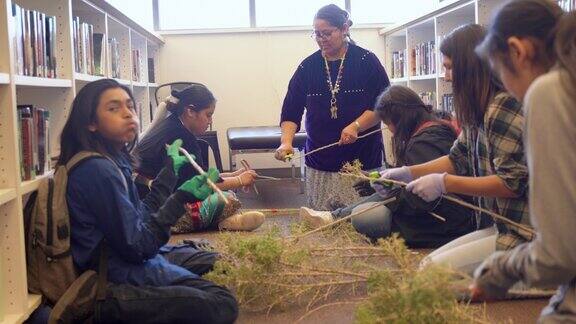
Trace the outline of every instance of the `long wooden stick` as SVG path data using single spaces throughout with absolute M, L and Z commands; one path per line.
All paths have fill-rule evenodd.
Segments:
M 300 159 L 305 157 L 309 155 L 328 148 L 335 146 L 340 145 L 340 141 L 338 141 L 331 144 L 317 148 L 304 154 L 295 157 L 296 159 Z M 377 129 L 368 133 L 358 137 L 357 139 L 365 138 L 366 137 L 382 131 L 382 129 Z
M 259 175 L 257 175 L 256 177 L 257 179 L 274 180 L 276 181 L 285 180 L 280 178 L 275 177 Z
M 334 226 L 338 224 L 348 220 L 355 216 L 359 215 L 377 207 L 387 204 L 396 200 L 395 196 L 381 202 L 376 203 L 371 206 L 347 216 L 320 227 L 297 236 L 291 237 L 291 239 L 296 240 L 308 236 L 312 234 Z
M 469 203 L 457 198 L 450 195 L 445 194 L 441 196 L 443 198 L 465 207 L 487 214 L 494 218 L 517 228 L 525 231 L 535 236 L 536 231 L 529 227 L 519 223 L 517 223 L 503 216 L 486 209 L 480 207 Z M 339 174 L 351 176 L 358 178 L 375 182 L 388 183 L 393 184 L 404 187 L 408 184 L 400 181 L 378 178 L 380 179 L 375 179 L 362 175 L 358 175 L 347 173 L 341 173 Z
M 200 175 L 203 175 L 207 173 L 196 163 L 194 159 L 184 148 L 180 147 L 179 150 L 185 156 Z M 216 186 L 209 178 L 207 178 L 207 182 L 210 187 L 222 198 L 225 203 L 225 204 L 229 204 L 229 201 L 221 190 L 221 189 Z
M 247 171 L 251 170 L 251 169 L 247 161 L 243 159 L 242 161 L 241 159 L 241 163 L 246 170 Z M 257 188 L 255 182 L 254 184 L 253 182 L 252 187 L 257 196 L 258 194 L 259 196 L 259 192 Z

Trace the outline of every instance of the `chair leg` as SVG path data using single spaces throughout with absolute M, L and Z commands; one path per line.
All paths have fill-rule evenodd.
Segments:
M 305 160 L 301 159 L 300 160 L 300 193 L 303 194 L 305 193 L 305 187 L 306 175 Z M 304 153 L 304 149 L 299 152 L 299 156 L 303 154 Z
M 232 172 L 236 170 L 235 154 L 236 153 L 231 150 L 229 150 L 229 158 L 230 168 L 230 172 Z

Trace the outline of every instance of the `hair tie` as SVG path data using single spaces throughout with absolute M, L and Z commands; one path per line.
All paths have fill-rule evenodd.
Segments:
M 169 95 L 165 100 L 170 103 L 174 104 L 178 104 L 180 101 L 181 100 L 176 97 L 172 95 Z

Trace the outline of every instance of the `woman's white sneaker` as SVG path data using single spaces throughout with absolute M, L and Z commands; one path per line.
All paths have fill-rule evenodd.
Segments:
M 220 230 L 241 231 L 251 231 L 256 229 L 262 225 L 265 220 L 265 216 L 262 212 L 254 211 L 247 211 L 245 212 L 237 213 L 221 221 L 218 226 Z
M 305 207 L 301 207 L 299 215 L 301 220 L 309 224 L 313 228 L 317 228 L 328 224 L 334 221 L 332 214 L 328 211 L 316 211 L 312 209 Z

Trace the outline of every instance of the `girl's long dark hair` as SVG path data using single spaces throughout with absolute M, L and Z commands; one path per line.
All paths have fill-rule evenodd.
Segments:
M 174 90 L 170 93 L 180 101 L 176 104 L 172 103 L 168 103 L 167 108 L 170 112 L 179 116 L 184 112 L 185 108 L 193 109 L 191 110 L 198 112 L 211 107 L 216 101 L 215 97 L 207 87 L 199 83 L 195 83 L 179 91 L 178 90 Z
M 111 156 L 118 152 L 101 136 L 96 132 L 90 132 L 89 126 L 97 122 L 96 117 L 96 111 L 100 101 L 101 96 L 107 89 L 122 88 L 130 97 L 134 101 L 133 94 L 129 88 L 112 79 L 102 79 L 87 84 L 79 91 L 74 100 L 72 106 L 68 119 L 62 131 L 60 138 L 60 155 L 58 161 L 58 165 L 64 165 L 77 153 L 81 151 L 93 151 L 104 155 Z M 123 153 L 127 153 L 136 144 L 137 138 L 133 142 L 123 149 Z
M 503 87 L 497 78 L 492 72 L 488 63 L 478 57 L 475 53 L 475 49 L 482 41 L 486 35 L 486 31 L 482 26 L 475 24 L 469 24 L 460 27 L 451 32 L 442 42 L 440 49 L 441 53 L 452 60 L 452 84 L 456 117 L 459 123 L 465 127 L 477 127 L 483 124 L 483 118 L 488 106 L 498 92 L 502 91 Z
M 393 85 L 382 92 L 376 100 L 375 111 L 384 122 L 393 124 L 396 130 L 392 140 L 394 154 L 397 166 L 405 165 L 405 160 L 406 148 L 410 139 L 419 126 L 428 121 L 438 120 L 432 112 L 432 106 L 424 104 L 419 95 L 409 88 L 397 85 Z
M 532 39 L 536 47 L 536 55 L 533 60 L 546 68 L 550 68 L 556 63 L 568 72 L 568 80 L 562 84 L 566 87 L 567 92 L 576 97 L 576 12 L 566 13 L 561 9 L 555 1 L 543 0 L 514 0 L 506 3 L 498 10 L 492 19 L 487 37 L 477 49 L 477 53 L 481 56 L 501 61 L 508 70 L 515 72 L 508 55 L 510 50 L 507 40 L 511 37 L 526 38 Z

